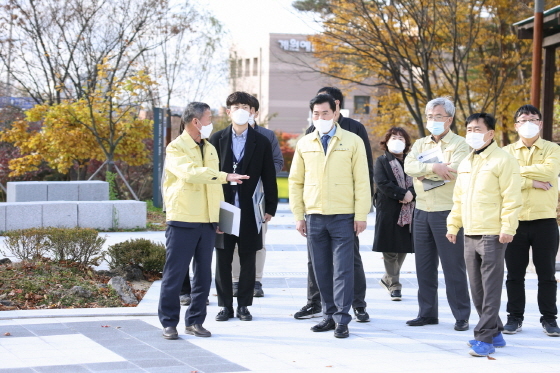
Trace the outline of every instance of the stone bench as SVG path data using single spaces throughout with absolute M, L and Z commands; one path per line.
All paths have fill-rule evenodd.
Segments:
M 7 202 L 23 202 L 46 201 L 105 201 L 109 200 L 109 183 L 104 181 L 25 181 L 21 182 L 7 182 Z
M 0 203 L 0 231 L 6 231 L 19 229 L 45 227 L 76 227 L 93 228 L 101 230 L 118 229 L 132 229 L 137 228 L 146 229 L 147 207 L 145 202 L 130 200 L 106 200 L 104 201 L 48 201 L 26 202 L 12 202 Z

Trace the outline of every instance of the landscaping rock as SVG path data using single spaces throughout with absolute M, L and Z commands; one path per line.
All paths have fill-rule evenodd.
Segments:
M 0 304 L 4 306 L 12 306 L 14 305 L 13 302 L 12 302 L 8 300 L 0 300 Z
M 108 283 L 117 293 L 120 297 L 124 303 L 137 305 L 138 301 L 132 290 L 123 277 L 117 276 L 110 279 Z
M 124 273 L 124 278 L 128 281 L 134 281 L 145 280 L 145 278 L 141 269 L 137 266 L 127 266 L 122 269 Z
M 2 258 L 4 259 L 0 259 L 0 265 L 3 265 L 10 264 L 13 262 L 8 258 Z
M 84 298 L 88 298 L 92 296 L 92 292 L 90 290 L 86 289 L 81 286 L 73 286 L 68 292 L 69 295 L 71 295 Z

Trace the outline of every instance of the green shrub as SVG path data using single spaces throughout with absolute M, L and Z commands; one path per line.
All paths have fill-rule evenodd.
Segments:
M 97 266 L 103 260 L 104 256 L 102 248 L 107 238 L 99 237 L 97 230 L 87 228 L 47 228 L 47 246 L 54 260 L 60 261 L 64 260 L 79 263 L 88 266 L 92 265 Z
M 46 246 L 47 240 L 47 230 L 43 228 L 32 228 L 28 229 L 23 229 L 4 232 L 5 237 L 4 244 L 7 250 L 14 256 L 20 260 L 34 260 L 48 255 Z
M 36 260 L 42 257 L 50 257 L 58 262 L 63 260 L 74 262 L 88 266 L 93 265 L 98 265 L 104 256 L 102 251 L 102 247 L 107 238 L 99 237 L 97 230 L 86 228 L 59 228 L 49 227 L 47 228 L 34 228 L 17 230 L 5 232 L 6 238 L 4 242 L 7 249 L 12 255 L 21 260 Z
M 141 238 L 129 240 L 112 245 L 107 249 L 108 262 L 111 269 L 122 268 L 131 265 L 141 267 L 144 271 L 157 272 L 162 272 L 165 261 L 165 245 Z

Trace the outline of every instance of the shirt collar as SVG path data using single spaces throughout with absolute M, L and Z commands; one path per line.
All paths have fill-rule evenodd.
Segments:
M 542 149 L 544 146 L 544 141 L 541 136 L 535 142 L 533 145 L 540 149 Z M 516 150 L 523 148 L 528 148 L 523 143 L 521 139 L 517 141 L 514 146 Z
M 335 121 L 333 127 L 327 134 L 325 134 L 330 136 L 331 139 L 333 137 L 338 134 L 336 133 L 337 131 L 338 123 L 336 122 Z M 316 131 L 319 139 L 324 135 L 320 133 L 318 129 Z
M 246 140 L 248 129 L 248 128 L 239 135 L 237 135 L 232 126 L 232 130 L 233 138 Z

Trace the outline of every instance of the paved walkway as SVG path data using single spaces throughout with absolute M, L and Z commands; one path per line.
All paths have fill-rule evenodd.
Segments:
M 314 333 L 308 329 L 320 319 L 295 320 L 292 315 L 306 302 L 306 261 L 305 240 L 296 232 L 286 204 L 281 204 L 279 213 L 269 228 L 267 258 L 263 283 L 265 298 L 256 298 L 252 307 L 253 321 L 245 322 L 234 319 L 221 323 L 213 320 L 218 311 L 215 288 L 211 290 L 206 326 L 213 334 L 211 338 L 198 338 L 186 335 L 180 327 L 180 340 L 168 341 L 161 338 L 161 327 L 156 315 L 160 283 L 155 282 L 138 308 L 7 311 L 0 313 L 0 373 L 13 372 L 167 372 L 334 372 L 474 372 L 482 370 L 495 373 L 534 372 L 560 372 L 560 338 L 547 337 L 542 331 L 536 300 L 536 275 L 529 273 L 527 277 L 527 311 L 522 333 L 505 337 L 508 347 L 497 350 L 492 359 L 470 357 L 466 341 L 472 338 L 472 329 L 477 320 L 474 309 L 469 332 L 453 331 L 454 320 L 447 304 L 443 276 L 439 275 L 440 324 L 422 327 L 407 327 L 404 321 L 416 317 L 417 309 L 414 255 L 408 255 L 403 268 L 403 302 L 393 302 L 377 282 L 383 273 L 382 256 L 371 251 L 374 219 L 371 215 L 367 231 L 361 236 L 362 252 L 368 285 L 367 300 L 371 323 L 350 323 L 350 337 L 342 340 L 334 338 L 332 332 Z M 132 233 L 109 233 L 108 244 L 138 237 L 164 241 L 164 232 L 136 232 Z M 505 301 L 500 315 L 505 319 Z

